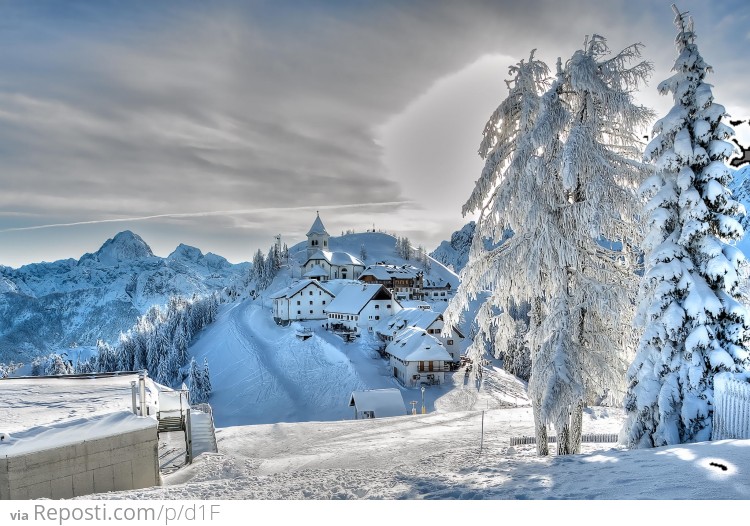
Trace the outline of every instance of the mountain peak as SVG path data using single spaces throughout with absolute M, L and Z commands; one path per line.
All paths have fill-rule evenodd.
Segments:
M 109 264 L 116 264 L 120 262 L 139 260 L 155 256 L 151 249 L 141 237 L 131 231 L 127 230 L 117 234 L 112 238 L 107 240 L 95 254 L 100 263 Z

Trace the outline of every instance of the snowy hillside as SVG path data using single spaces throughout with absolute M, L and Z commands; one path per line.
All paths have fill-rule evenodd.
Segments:
M 397 387 L 403 391 L 405 403 L 415 399 L 416 390 L 401 389 L 384 360 L 375 352 L 376 342 L 367 333 L 350 344 L 321 327 L 325 322 L 304 322 L 285 327 L 277 326 L 272 319 L 270 296 L 300 276 L 299 265 L 306 259 L 306 242 L 290 247 L 290 264 L 282 268 L 271 285 L 256 299 L 223 306 L 215 323 L 206 328 L 189 350 L 200 363 L 206 357 L 210 365 L 213 393 L 210 399 L 218 426 L 322 420 L 339 420 L 351 417 L 351 409 L 346 405 L 352 390 Z M 380 233 L 361 233 L 329 238 L 332 251 L 346 251 L 358 257 L 363 244 L 367 253 L 364 263 L 419 264 L 395 256 L 395 237 Z M 439 263 L 433 262 L 425 277 L 434 281 L 447 281 L 455 289 L 459 277 Z M 431 386 L 426 397 L 431 410 L 435 400 L 451 391 L 453 385 Z M 313 329 L 314 335 L 304 342 L 296 337 L 296 329 L 303 325 Z M 439 300 L 433 308 L 443 310 L 448 303 Z M 523 388 L 517 396 L 524 398 Z M 470 403 L 465 401 L 463 407 L 470 407 Z
M 24 361 L 37 354 L 63 350 L 73 347 L 94 345 L 97 339 L 115 341 L 121 331 L 129 329 L 138 317 L 152 305 L 166 303 L 170 296 L 179 295 L 207 294 L 222 290 L 245 277 L 248 264 L 234 265 L 214 254 L 203 254 L 197 248 L 181 245 L 166 258 L 157 257 L 139 236 L 127 230 L 106 241 L 97 252 L 83 255 L 79 260 L 72 259 L 27 265 L 16 269 L 0 266 L 0 361 Z

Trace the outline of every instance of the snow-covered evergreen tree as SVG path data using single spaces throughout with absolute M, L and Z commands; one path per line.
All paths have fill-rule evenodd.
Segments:
M 359 257 L 362 262 L 365 262 L 368 256 L 365 244 L 363 242 L 360 247 L 360 252 Z
M 204 361 L 203 365 L 201 381 L 201 388 L 205 401 L 209 401 L 208 400 L 212 391 L 212 386 L 210 378 L 210 373 L 207 358 L 204 357 Z
M 446 313 L 446 327 L 455 323 L 464 307 L 482 291 L 492 291 L 477 314 L 480 336 L 471 353 L 478 358 L 482 355 L 481 341 L 490 340 L 501 350 L 518 335 L 516 320 L 509 314 L 515 304 L 528 303 L 534 315 L 526 338 L 533 357 L 529 387 L 537 428 L 538 453 L 546 454 L 546 425 L 553 424 L 558 434 L 558 454 L 578 452 L 580 445 L 582 409 L 587 397 L 616 388 L 624 375 L 628 333 L 621 328 L 629 323 L 631 285 L 634 279 L 630 249 L 639 236 L 635 218 L 638 203 L 633 189 L 642 178 L 642 167 L 637 161 L 639 127 L 647 123 L 651 112 L 633 103 L 632 92 L 651 70 L 649 62 L 639 62 L 639 45 L 633 45 L 609 58 L 605 39 L 595 34 L 564 66 L 558 61 L 556 77 L 546 93 L 548 68 L 534 57 L 511 68 L 510 94 L 488 121 L 480 151 L 486 165 L 463 212 L 480 211 L 469 263 L 464 270 L 456 298 Z M 515 234 L 497 248 L 487 251 L 484 239 L 499 243 L 509 228 Z
M 654 165 L 655 174 L 643 184 L 642 191 L 649 200 L 644 210 L 649 230 L 643 245 L 646 254 L 645 271 L 641 286 L 638 320 L 643 330 L 635 360 L 628 372 L 629 387 L 625 402 L 628 418 L 623 430 L 623 440 L 632 447 L 648 447 L 707 440 L 712 436 L 713 376 L 722 371 L 738 372 L 750 370 L 750 359 L 746 349 L 748 322 L 746 310 L 739 302 L 738 267 L 744 256 L 730 243 L 742 239 L 743 230 L 737 219 L 744 214 L 744 208 L 733 199 L 728 188 L 732 172 L 726 164 L 735 147 L 729 140 L 734 131 L 723 122 L 725 108 L 714 101 L 710 85 L 704 81 L 710 69 L 698 51 L 692 18 L 672 5 L 676 15 L 678 57 L 673 68 L 674 74 L 658 86 L 659 93 L 673 95 L 674 107 L 653 126 L 655 136 L 645 150 L 644 159 Z
M 201 372 L 194 357 L 190 361 L 187 380 L 189 392 L 189 399 L 191 404 L 196 404 L 202 402 L 201 384 L 200 380 Z

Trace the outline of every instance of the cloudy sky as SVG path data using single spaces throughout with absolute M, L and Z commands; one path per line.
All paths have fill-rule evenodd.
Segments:
M 97 249 L 106 239 L 127 228 L 139 234 L 163 257 L 181 242 L 223 255 L 233 262 L 250 260 L 256 248 L 268 249 L 277 233 L 290 245 L 302 240 L 318 209 L 330 233 L 376 227 L 403 235 L 431 249 L 466 222 L 459 212 L 483 166 L 476 153 L 485 121 L 506 94 L 507 67 L 537 49 L 537 56 L 553 65 L 557 57 L 568 58 L 590 33 L 603 34 L 614 51 L 642 41 L 644 58 L 654 62 L 654 77 L 637 97 L 662 115 L 672 103 L 656 93 L 656 84 L 668 76 L 675 57 L 672 0 L 439 2 L 435 1 L 218 1 L 8 1 L 0 2 L 0 263 L 15 267 L 30 262 L 75 257 Z M 750 116 L 748 52 L 750 45 L 750 5 L 745 0 L 683 1 L 678 6 L 694 15 L 700 50 L 713 69 L 714 96 L 736 118 Z

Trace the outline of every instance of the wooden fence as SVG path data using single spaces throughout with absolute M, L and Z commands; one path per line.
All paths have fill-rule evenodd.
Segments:
M 618 434 L 614 433 L 608 434 L 582 434 L 582 443 L 617 443 L 619 439 Z M 510 437 L 510 446 L 523 445 L 532 445 L 536 444 L 536 437 L 532 436 L 523 436 L 519 437 Z M 556 436 L 550 435 L 548 438 L 548 443 L 556 444 Z
M 714 406 L 712 440 L 735 439 L 750 439 L 750 380 L 747 375 L 734 375 L 730 373 L 721 373 L 714 376 Z

